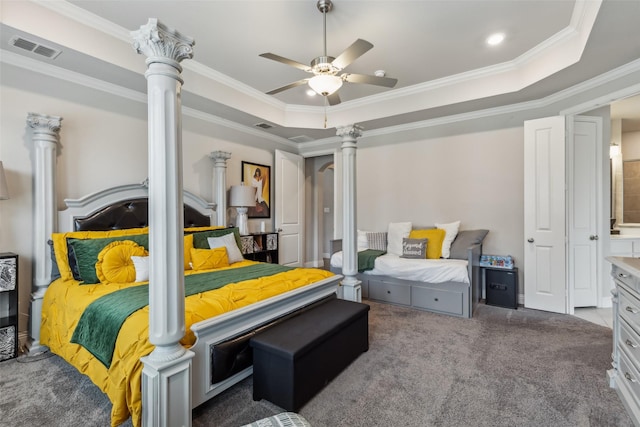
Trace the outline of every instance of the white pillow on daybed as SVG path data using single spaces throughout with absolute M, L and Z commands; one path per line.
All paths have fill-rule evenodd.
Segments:
M 408 238 L 412 228 L 412 222 L 399 222 L 397 223 L 390 223 L 388 227 L 387 238 L 387 253 L 396 255 L 401 256 L 403 252 L 403 247 L 402 243 L 404 238 Z
M 369 249 L 368 243 L 367 232 L 368 231 L 359 230 L 358 228 L 357 233 L 357 251 L 361 251 Z
M 456 221 L 451 223 L 435 223 L 436 228 L 445 230 L 445 237 L 442 246 L 442 258 L 450 258 L 450 248 L 452 243 L 457 236 L 460 224 L 460 221 Z

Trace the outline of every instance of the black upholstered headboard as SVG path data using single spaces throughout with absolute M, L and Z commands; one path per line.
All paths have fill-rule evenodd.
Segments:
M 148 226 L 148 198 L 137 198 L 119 202 L 106 207 L 86 217 L 79 218 L 79 217 L 74 218 L 73 226 L 75 231 L 105 231 L 117 229 L 123 229 L 143 227 Z M 211 224 L 211 218 L 202 214 L 192 207 L 184 204 L 184 222 L 185 228 L 189 227 L 208 226 Z

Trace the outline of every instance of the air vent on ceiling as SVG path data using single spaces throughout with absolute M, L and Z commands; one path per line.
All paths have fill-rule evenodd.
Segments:
M 305 135 L 303 135 L 294 137 L 287 138 L 293 142 L 300 143 L 309 142 L 314 141 L 314 139 L 310 137 Z
M 14 36 L 9 40 L 9 44 L 21 49 L 26 50 L 39 55 L 44 56 L 50 59 L 55 59 L 61 52 L 60 50 L 49 47 L 43 45 L 24 38 L 19 36 Z
M 263 122 L 255 124 L 255 126 L 259 127 L 263 129 L 268 129 L 273 128 L 273 125 Z

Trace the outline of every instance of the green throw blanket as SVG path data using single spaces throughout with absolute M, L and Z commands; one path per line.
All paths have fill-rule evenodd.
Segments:
M 71 342 L 82 345 L 86 349 L 108 368 L 111 363 L 117 337 L 124 322 L 132 313 L 147 306 L 149 302 L 148 284 L 122 289 L 101 297 L 90 304 L 83 313 L 73 334 Z M 188 296 L 220 288 L 228 284 L 257 278 L 291 270 L 293 268 L 274 264 L 257 264 L 244 267 L 185 276 L 185 296 Z
M 368 249 L 358 253 L 358 272 L 362 272 L 373 269 L 375 264 L 375 259 L 380 256 L 386 253 L 386 251 Z

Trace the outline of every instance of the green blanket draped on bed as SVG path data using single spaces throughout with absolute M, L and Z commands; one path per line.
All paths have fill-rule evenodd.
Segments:
M 79 344 L 85 348 L 106 366 L 110 367 L 116 340 L 122 325 L 129 315 L 149 304 L 148 284 L 122 289 L 101 297 L 90 304 L 83 313 L 73 334 L 71 342 Z M 274 264 L 256 264 L 250 266 L 190 275 L 185 276 L 185 296 L 188 296 L 220 288 L 228 284 L 276 274 L 290 270 L 293 268 Z
M 363 272 L 367 270 L 370 270 L 374 268 L 375 260 L 378 257 L 386 253 L 386 251 L 368 249 L 363 251 L 358 252 L 358 272 Z

